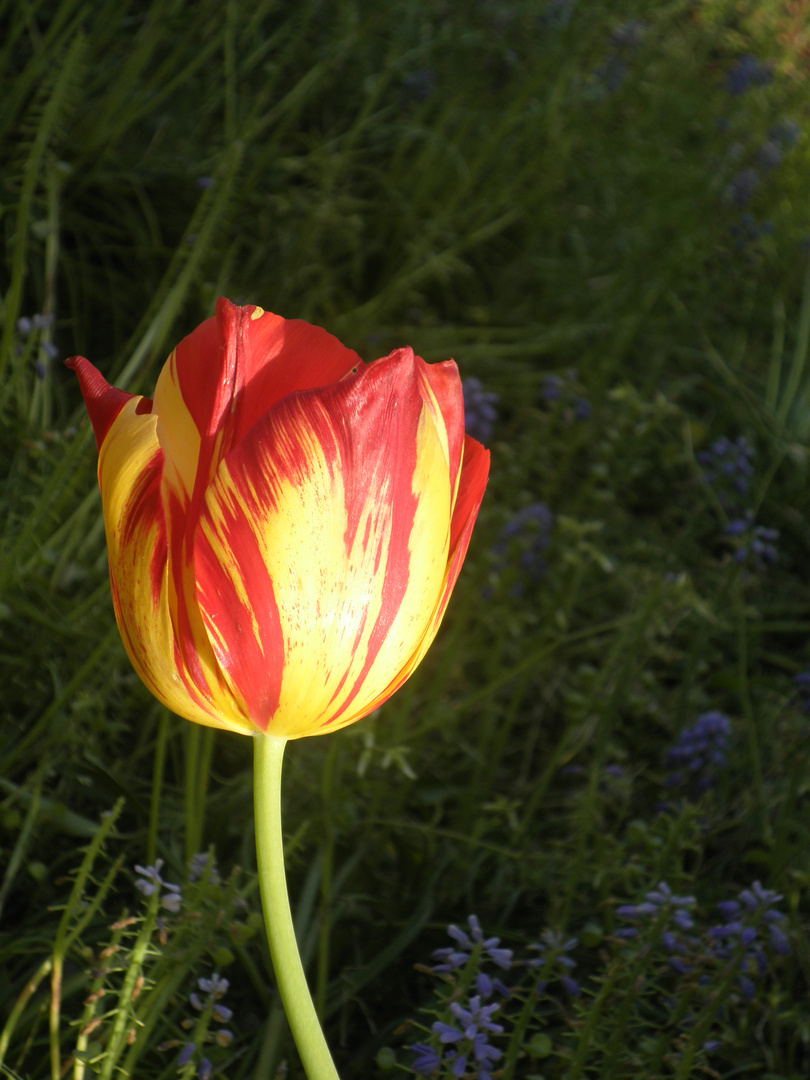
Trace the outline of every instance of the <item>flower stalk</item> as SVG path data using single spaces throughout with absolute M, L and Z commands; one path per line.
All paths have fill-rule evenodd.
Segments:
M 338 1075 L 322 1031 L 307 983 L 294 931 L 286 881 L 281 816 L 281 775 L 286 738 L 257 734 L 254 738 L 254 799 L 257 860 L 264 921 L 273 965 L 281 998 L 308 1080 L 338 1080 Z

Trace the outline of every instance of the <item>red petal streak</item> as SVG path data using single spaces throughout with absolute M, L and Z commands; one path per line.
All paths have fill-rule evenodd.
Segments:
M 252 724 L 265 731 L 278 706 L 283 666 L 284 646 L 277 605 L 271 581 L 254 533 L 233 501 L 221 507 L 220 534 L 223 546 L 234 565 L 226 580 L 223 575 L 224 567 L 207 538 L 201 532 L 196 549 L 197 596 L 215 655 Z M 232 586 L 240 577 L 249 583 L 250 595 L 247 603 Z
M 65 361 L 65 366 L 77 374 L 81 391 L 94 432 L 97 448 L 99 450 L 112 424 L 128 400 L 135 396 L 111 386 L 94 366 L 85 358 L 77 356 Z
M 383 691 L 354 716 L 343 719 L 346 724 L 362 718 L 388 700 L 410 677 L 437 633 L 464 560 L 487 482 L 490 454 L 476 441 L 465 435 L 464 440 L 464 455 L 459 493 L 453 518 L 451 546 L 444 586 L 423 639 L 411 660 Z

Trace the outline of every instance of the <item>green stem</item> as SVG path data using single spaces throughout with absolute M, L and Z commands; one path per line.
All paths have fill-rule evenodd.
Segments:
M 331 740 L 324 765 L 321 784 L 323 808 L 322 829 L 323 833 L 318 932 L 318 959 L 315 992 L 315 1005 L 318 1016 L 322 1018 L 325 1013 L 326 994 L 328 978 L 331 928 L 330 919 L 335 838 L 333 823 L 332 793 L 339 744 L 339 740 Z
M 281 816 L 281 771 L 286 739 L 257 734 L 255 740 L 254 808 L 258 870 L 264 918 L 269 947 L 277 982 L 286 1013 L 308 1080 L 338 1080 L 338 1075 L 321 1029 L 306 980 L 295 936 L 286 884 Z

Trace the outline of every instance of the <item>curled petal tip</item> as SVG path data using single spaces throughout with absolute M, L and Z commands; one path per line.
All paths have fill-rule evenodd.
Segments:
M 124 406 L 134 395 L 128 393 L 111 386 L 96 368 L 85 357 L 75 356 L 65 360 L 65 366 L 77 375 L 81 391 L 95 435 L 97 448 L 100 448 L 113 422 Z

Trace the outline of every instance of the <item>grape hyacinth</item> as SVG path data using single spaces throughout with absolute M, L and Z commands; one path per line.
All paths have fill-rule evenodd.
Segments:
M 726 536 L 730 538 L 734 548 L 734 561 L 740 564 L 747 563 L 757 570 L 763 570 L 767 564 L 772 564 L 778 562 L 778 551 L 775 544 L 780 535 L 778 530 L 754 524 L 753 511 L 748 510 L 742 516 L 730 520 L 724 530 Z
M 790 945 L 783 928 L 786 916 L 774 906 L 784 898 L 780 893 L 764 888 L 757 879 L 751 886 L 740 891 L 736 900 L 721 902 L 717 907 L 724 921 L 708 930 L 707 937 L 713 944 L 714 956 L 719 960 L 731 963 L 737 970 L 737 984 L 744 998 L 751 1002 L 756 994 L 755 979 L 763 976 L 769 971 L 768 950 L 783 956 L 790 955 Z
M 209 978 L 203 977 L 197 978 L 197 989 L 206 997 L 202 997 L 196 992 L 192 992 L 187 1000 L 197 1012 L 204 1014 L 202 1020 L 204 1026 L 201 1037 L 201 1042 L 214 1042 L 221 1048 L 228 1047 L 234 1038 L 232 1030 L 222 1026 L 210 1034 L 207 1028 L 210 1019 L 219 1024 L 227 1024 L 233 1014 L 232 1010 L 219 1000 L 227 993 L 230 985 L 229 980 L 215 973 Z M 197 1043 L 190 1041 L 184 1045 L 177 1059 L 178 1068 L 189 1064 L 197 1051 Z M 196 1072 L 197 1080 L 209 1080 L 213 1075 L 214 1066 L 207 1057 L 202 1056 L 198 1062 Z M 199 1027 L 195 1038 L 200 1038 Z
M 529 967 L 541 969 L 545 976 L 535 988 L 538 995 L 544 992 L 550 980 L 558 981 L 565 993 L 570 997 L 579 997 L 580 987 L 570 974 L 577 963 L 568 955 L 578 944 L 578 939 L 574 937 L 566 939 L 558 932 L 546 929 L 541 935 L 541 943 L 530 944 L 528 948 L 539 953 L 538 957 L 527 962 Z
M 770 65 L 761 63 L 753 54 L 744 54 L 736 60 L 727 73 L 725 87 L 727 92 L 732 96 L 741 96 L 754 86 L 760 86 L 768 84 L 773 79 L 773 72 Z
M 671 770 L 665 781 L 666 787 L 687 789 L 696 796 L 702 794 L 715 784 L 719 773 L 727 765 L 727 752 L 732 728 L 730 719 L 720 711 L 713 710 L 699 716 L 693 725 L 681 731 L 673 747 L 668 750 L 665 759 L 665 765 Z
M 513 564 L 530 583 L 535 583 L 542 578 L 547 568 L 544 555 L 550 543 L 554 520 L 553 515 L 545 503 L 537 502 L 526 506 L 501 528 L 492 550 L 497 559 L 495 572 L 499 574 Z M 520 595 L 523 587 L 520 579 L 513 587 L 513 594 Z
M 499 395 L 484 389 L 482 383 L 476 377 L 468 377 L 462 384 L 465 414 L 465 430 L 472 437 L 483 443 L 488 443 L 491 438 L 494 426 L 497 419 L 497 410 L 496 406 L 499 399 Z
M 641 903 L 620 906 L 615 909 L 617 917 L 633 925 L 616 930 L 614 937 L 630 941 L 638 937 L 643 924 L 654 924 L 657 928 L 659 940 L 668 955 L 669 967 L 678 974 L 685 974 L 689 969 L 688 956 L 697 944 L 697 939 L 687 933 L 695 926 L 692 911 L 696 904 L 695 896 L 677 896 L 665 881 L 661 881 L 654 889 L 646 893 Z
M 713 489 L 722 506 L 727 510 L 741 509 L 748 494 L 751 478 L 754 474 L 753 459 L 755 451 L 753 447 L 744 436 L 740 436 L 734 441 L 722 436 L 713 441 L 707 450 L 699 452 L 695 457 L 702 468 L 702 477 L 705 483 Z
M 193 882 L 203 878 L 212 885 L 221 885 L 221 879 L 213 853 L 205 852 L 198 852 L 193 855 L 189 861 L 188 874 L 188 881 Z
M 574 369 L 570 369 L 563 375 L 549 374 L 544 377 L 541 389 L 541 397 L 547 404 L 552 405 L 561 410 L 565 423 L 588 420 L 592 411 L 590 403 L 582 393 L 578 380 L 578 372 Z
M 500 1008 L 499 1003 L 483 1004 L 481 996 L 476 994 L 470 997 L 466 1007 L 456 1000 L 450 1003 L 449 1010 L 457 1024 L 449 1024 L 442 1021 L 435 1021 L 431 1029 L 437 1037 L 442 1049 L 438 1051 L 423 1043 L 414 1044 L 409 1048 L 415 1056 L 412 1064 L 413 1070 L 423 1075 L 429 1075 L 445 1063 L 452 1077 L 463 1077 L 471 1065 L 478 1080 L 491 1080 L 493 1066 L 502 1056 L 502 1051 L 490 1043 L 488 1036 L 503 1034 L 503 1026 L 493 1021 L 492 1017 Z
M 485 939 L 477 916 L 471 915 L 467 919 L 470 930 L 469 934 L 454 924 L 447 926 L 447 933 L 457 945 L 434 950 L 432 957 L 441 962 L 433 966 L 433 971 L 437 973 L 448 973 L 464 967 L 475 949 L 480 946 L 483 955 L 504 971 L 511 967 L 513 953 L 512 950 L 500 947 L 500 938 L 494 937 Z
M 135 882 L 136 888 L 146 897 L 153 895 L 157 890 L 162 889 L 166 890 L 160 899 L 161 906 L 172 913 L 176 913 L 180 911 L 182 900 L 181 890 L 180 886 L 164 882 L 160 874 L 163 863 L 163 859 L 158 859 L 154 866 L 145 866 L 136 865 L 135 870 L 138 875 Z
M 55 320 L 53 314 L 37 313 L 31 316 L 20 316 L 16 322 L 17 333 L 24 343 L 19 344 L 17 350 L 18 354 L 25 353 L 33 359 L 33 367 L 37 378 L 41 380 L 46 377 L 49 364 L 59 356 L 59 350 L 51 339 L 51 333 Z

